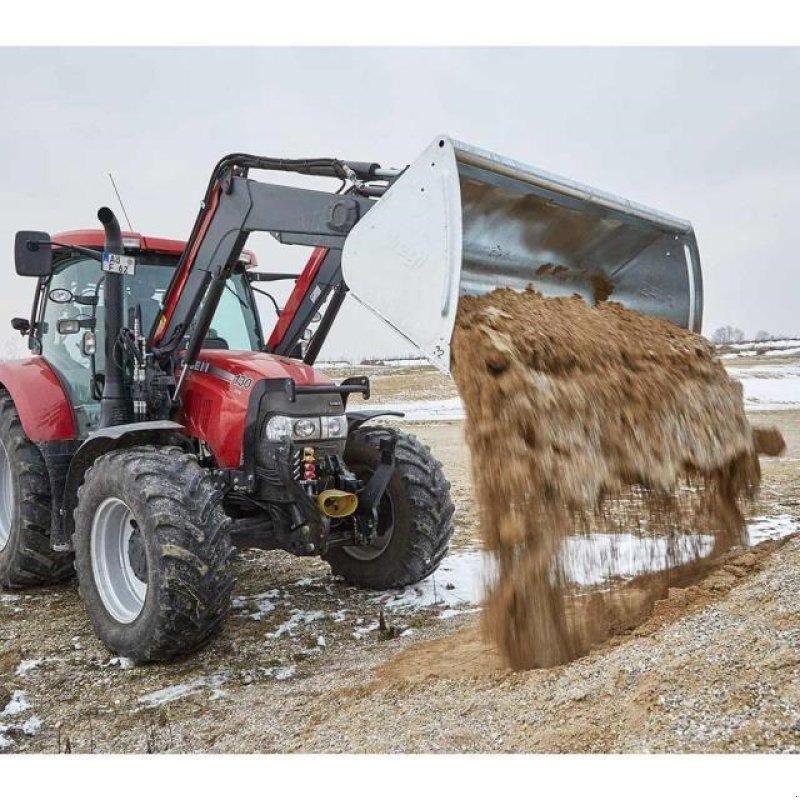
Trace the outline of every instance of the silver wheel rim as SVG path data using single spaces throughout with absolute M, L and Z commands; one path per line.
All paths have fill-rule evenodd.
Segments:
M 365 545 L 356 545 L 346 546 L 342 548 L 350 557 L 360 561 L 371 561 L 376 559 L 384 553 L 392 538 L 394 527 L 395 514 L 391 498 L 387 489 L 382 498 L 379 508 L 378 525 L 383 521 L 385 525 L 382 532 L 374 537 L 370 543 Z
M 0 441 L 0 551 L 4 550 L 10 539 L 14 510 L 14 495 L 13 478 L 10 460 L 4 443 Z
M 119 622 L 127 624 L 133 622 L 143 609 L 147 592 L 147 583 L 137 577 L 130 555 L 131 541 L 138 527 L 130 509 L 123 501 L 112 497 L 103 501 L 96 510 L 92 521 L 91 538 L 91 560 L 94 582 L 101 600 L 108 613 Z

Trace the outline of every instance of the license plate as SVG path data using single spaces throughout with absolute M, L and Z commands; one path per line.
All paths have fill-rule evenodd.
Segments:
M 104 252 L 102 262 L 102 270 L 106 272 L 115 273 L 123 275 L 135 275 L 135 258 L 130 256 L 113 254 L 114 253 Z

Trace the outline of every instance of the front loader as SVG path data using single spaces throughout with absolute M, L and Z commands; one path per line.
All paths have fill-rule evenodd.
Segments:
M 0 584 L 10 588 L 60 581 L 76 570 L 82 598 L 98 635 L 113 652 L 141 661 L 170 659 L 200 647 L 218 630 L 228 610 L 232 587 L 229 563 L 234 547 L 253 547 L 323 557 L 334 572 L 357 586 L 381 590 L 413 584 L 434 572 L 447 551 L 455 511 L 441 465 L 413 435 L 372 420 L 392 412 L 347 410 L 351 394 L 369 397 L 369 381 L 360 375 L 335 384 L 312 366 L 348 292 L 420 349 L 439 369 L 449 370 L 449 347 L 459 295 L 532 284 L 547 294 L 579 293 L 592 300 L 609 298 L 699 331 L 702 303 L 699 257 L 690 224 L 439 136 L 406 170 L 335 159 L 287 160 L 233 153 L 217 163 L 188 242 L 123 233 L 109 208 L 98 211 L 102 229 L 55 234 L 21 230 L 15 240 L 16 272 L 37 279 L 30 318 L 15 318 L 11 325 L 28 339 L 31 358 L 0 364 Z M 280 243 L 314 248 L 299 275 L 261 270 L 246 246 L 251 232 L 267 231 Z M 294 280 L 294 287 L 267 337 L 262 329 L 254 295 L 274 280 Z M 254 172 L 306 174 L 338 181 L 328 192 L 256 180 Z

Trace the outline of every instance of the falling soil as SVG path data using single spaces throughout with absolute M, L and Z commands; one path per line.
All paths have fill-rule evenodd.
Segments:
M 613 293 L 615 288 L 611 279 L 603 273 L 598 272 L 591 274 L 590 281 L 593 292 L 593 297 L 595 304 L 608 300 Z
M 490 586 L 483 616 L 483 631 L 494 642 L 506 664 L 515 669 L 551 666 L 576 659 L 597 643 L 642 622 L 671 586 L 689 586 L 705 576 L 715 558 L 746 539 L 741 503 L 754 497 L 760 483 L 759 451 L 780 452 L 784 441 L 777 431 L 754 433 L 744 414 L 741 385 L 728 376 L 709 342 L 668 322 L 648 317 L 608 301 L 590 307 L 579 297 L 546 298 L 531 288 L 522 294 L 502 288 L 484 296 L 462 298 L 452 344 L 454 378 L 464 400 L 483 544 L 496 558 L 497 575 Z M 636 577 L 612 575 L 588 588 L 575 582 L 575 574 L 604 574 L 605 565 L 584 562 L 608 557 L 634 536 L 637 546 Z M 569 547 L 582 537 L 589 544 L 600 535 L 613 544 L 596 556 L 592 547 Z

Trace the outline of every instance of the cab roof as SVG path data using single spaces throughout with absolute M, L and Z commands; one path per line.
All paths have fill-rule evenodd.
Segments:
M 148 236 L 135 232 L 122 232 L 122 238 L 125 249 L 154 252 L 167 255 L 181 256 L 185 248 L 185 242 L 181 240 Z M 52 237 L 53 242 L 60 244 L 102 249 L 105 242 L 105 232 L 101 229 L 81 229 L 55 233 Z M 257 260 L 255 254 L 251 251 L 245 249 L 243 253 L 250 257 L 246 262 L 251 266 L 257 266 Z

